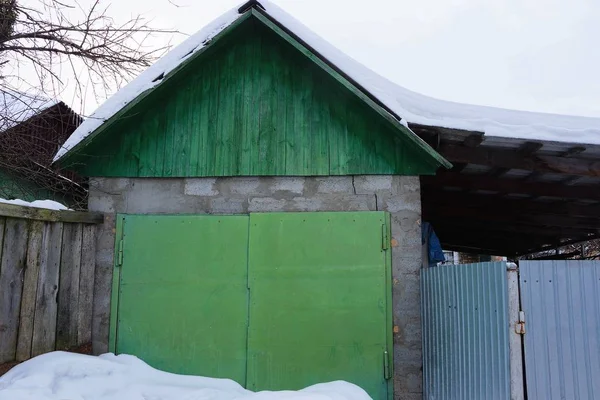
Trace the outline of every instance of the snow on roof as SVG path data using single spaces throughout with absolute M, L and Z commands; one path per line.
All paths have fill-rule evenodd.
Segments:
M 0 398 L 16 400 L 52 400 L 69 399 L 114 400 L 144 399 L 161 400 L 201 399 L 212 400 L 370 400 L 369 396 L 364 390 L 353 384 L 341 381 L 317 384 L 298 391 L 274 391 L 254 392 L 245 389 L 233 380 L 173 374 L 156 370 L 134 356 L 105 354 L 98 357 L 64 352 L 52 352 L 34 358 L 16 366 L 0 378 Z
M 30 93 L 25 93 L 3 88 L 0 92 L 0 132 L 13 127 L 27 120 L 37 114 L 59 103 L 58 100 L 49 99 L 40 94 Z
M 484 132 L 488 136 L 588 144 L 600 144 L 600 118 L 570 116 L 518 111 L 456 103 L 436 99 L 413 92 L 400 86 L 377 74 L 334 47 L 280 8 L 267 0 L 259 0 L 268 15 L 315 50 L 361 86 L 397 115 L 405 122 L 440 127 Z M 127 104 L 134 100 L 139 94 L 160 84 L 163 80 L 155 78 L 164 75 L 178 66 L 192 54 L 202 48 L 209 40 L 236 20 L 240 15 L 235 7 L 175 48 L 109 99 L 73 133 L 56 155 L 54 161 L 58 160 Z

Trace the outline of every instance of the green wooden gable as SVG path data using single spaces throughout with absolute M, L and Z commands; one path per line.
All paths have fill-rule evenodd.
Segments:
M 163 79 L 161 84 L 143 95 L 108 121 L 61 160 L 61 165 L 87 176 L 126 177 L 192 177 L 215 176 L 393 174 L 412 175 L 434 174 L 439 165 L 447 165 L 446 161 L 394 118 L 381 109 L 293 38 L 253 9 L 216 37 L 200 52 Z

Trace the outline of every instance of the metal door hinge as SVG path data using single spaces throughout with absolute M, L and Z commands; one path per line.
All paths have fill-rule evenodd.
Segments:
M 123 239 L 120 239 L 118 245 L 117 260 L 117 264 L 118 266 L 122 266 L 123 262 Z
M 515 332 L 518 334 L 524 335 L 525 333 L 525 316 L 524 311 L 519 311 L 519 319 L 515 326 Z
M 384 223 L 382 226 L 382 249 L 384 250 L 389 250 L 390 240 L 387 227 Z
M 384 379 L 391 379 L 391 372 L 389 360 L 389 355 L 387 351 L 384 351 L 383 355 L 384 357 Z

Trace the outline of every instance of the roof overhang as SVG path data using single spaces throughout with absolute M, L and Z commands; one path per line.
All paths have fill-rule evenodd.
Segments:
M 556 247 L 563 244 L 585 241 L 598 237 L 600 230 L 600 145 L 486 136 L 481 132 L 451 129 L 412 124 L 411 128 L 455 166 L 451 170 L 439 172 L 435 177 L 421 177 L 423 219 L 431 222 L 445 249 L 483 254 L 516 256 Z

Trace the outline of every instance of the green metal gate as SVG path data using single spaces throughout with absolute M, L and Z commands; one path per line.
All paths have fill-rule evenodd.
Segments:
M 246 378 L 247 312 L 247 262 L 248 216 L 213 217 L 209 216 L 162 216 L 127 215 L 118 217 L 118 228 L 123 237 L 117 243 L 116 267 L 114 277 L 111 317 L 111 351 L 136 355 L 154 367 L 171 372 L 233 379 L 244 386 Z
M 111 351 L 137 355 L 154 367 L 172 372 L 230 378 L 253 390 L 299 389 L 315 383 L 341 379 L 360 385 L 375 399 L 391 398 L 392 355 L 391 350 L 391 279 L 388 214 L 381 212 L 334 213 L 273 213 L 244 216 L 171 216 L 119 215 L 111 320 Z

